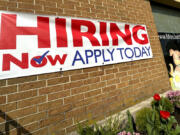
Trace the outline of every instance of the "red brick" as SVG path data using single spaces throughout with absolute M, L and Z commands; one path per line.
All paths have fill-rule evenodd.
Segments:
M 29 3 L 18 3 L 18 8 L 27 9 L 33 9 L 42 10 L 42 6 L 40 5 L 36 5 Z
M 97 71 L 95 72 L 89 73 L 90 78 L 91 77 L 94 77 L 104 75 L 104 71 Z
M 60 78 L 49 79 L 47 82 L 49 87 L 49 85 L 54 85 L 58 84 L 65 83 L 69 82 L 69 77 L 62 77 Z
M 23 100 L 22 100 L 18 102 L 18 108 L 21 108 L 29 106 L 36 105 L 42 103 L 46 101 L 46 96 L 39 96 L 31 98 Z
M 87 92 L 86 94 L 85 92 L 85 98 L 98 95 L 99 94 L 101 94 L 101 89 L 97 89 L 97 90 Z
M 39 129 L 39 122 L 35 122 L 30 124 L 29 124 L 23 127 L 25 129 L 30 132 L 31 132 L 35 131 Z
M 53 2 L 49 1 L 37 0 L 39 1 L 35 1 L 35 5 L 42 5 L 46 7 L 57 7 L 57 2 Z
M 88 105 L 86 109 L 89 111 L 96 110 L 94 109 L 100 108 L 98 107 L 103 105 L 103 104 L 102 100 L 100 103 L 100 101 L 89 105 Z
M 81 86 L 83 87 L 79 87 L 71 89 L 71 94 L 73 95 L 85 92 L 89 90 L 89 86 Z
M 113 68 L 111 69 L 106 69 L 105 72 L 106 74 L 117 73 L 118 72 L 118 68 Z
M 106 99 L 107 95 L 105 94 L 100 94 L 102 95 L 97 95 L 93 97 L 87 98 L 84 100 L 83 105 L 88 105 L 94 103 L 99 102 Z
M 66 91 L 56 92 L 58 93 L 53 93 L 48 95 L 48 101 L 55 100 L 59 98 L 63 98 L 69 96 L 70 96 L 70 90 L 64 90 Z
M 12 86 L 0 87 L 0 95 L 10 94 L 16 92 L 17 92 L 17 85 L 14 85 Z
M 80 94 L 78 95 L 72 96 L 65 98 L 64 99 L 64 104 L 74 103 L 80 100 L 84 99 L 84 94 Z
M 64 113 L 71 110 L 72 109 L 72 105 L 68 104 L 66 105 L 65 105 L 52 109 L 48 111 L 48 116 L 56 115 L 62 113 Z
M 0 1 L 0 6 L 9 7 L 17 7 L 17 3 L 15 2 L 2 1 Z
M 128 86 L 128 82 L 124 82 L 117 84 L 117 88 L 127 87 Z
M 45 128 L 41 128 L 38 130 L 32 133 L 32 135 L 49 135 L 48 130 L 48 128 L 46 126 Z
M 3 112 L 8 112 L 14 110 L 18 109 L 17 108 L 17 103 L 15 101 L 14 103 L 10 103 L 2 105 L 0 105 L 0 110 Z
M 72 75 L 71 77 L 71 81 L 75 81 L 85 79 L 89 78 L 88 77 L 88 73 L 86 73 L 84 74 Z
M 48 79 L 52 78 L 59 77 L 62 75 L 58 72 L 54 72 L 56 73 L 49 73 L 38 75 L 38 80 Z
M 66 4 L 60 4 L 56 5 L 60 8 L 63 8 L 67 10 L 67 11 L 71 10 L 69 11 L 75 11 L 74 8 L 75 10 L 75 5 L 70 3 Z M 69 7 L 68 8 L 68 6 L 69 6 Z
M 35 14 L 42 15 L 57 15 L 57 12 L 53 12 L 45 11 L 35 10 L 35 12 L 34 10 Z
M 5 114 L 1 112 L 0 117 L 0 123 L 5 123 L 6 122 L 6 118 Z M 0 129 L 2 132 L 1 125 L 3 124 L 0 124 Z
M 72 83 L 67 83 L 64 85 L 64 89 L 69 89 L 83 86 L 84 84 L 82 80 L 81 81 L 71 82 Z
M 100 82 L 100 77 L 94 77 L 96 78 L 92 78 L 84 80 L 84 85 L 91 84 L 91 85 L 95 83 Z
M 63 121 L 65 118 L 64 114 L 60 114 L 55 116 L 49 117 L 46 119 L 40 121 L 40 126 L 41 128 L 47 126 L 48 126 L 53 123 L 56 123 L 60 121 Z
M 0 80 L 0 86 L 5 86 L 6 84 L 6 80 Z
M 91 67 L 89 68 L 84 68 L 83 71 L 84 73 L 95 72 L 93 71 L 98 71 L 99 68 L 97 67 Z
M 18 121 L 19 124 L 23 125 L 31 123 L 38 121 L 39 121 L 46 118 L 46 114 L 47 116 L 46 112 L 43 112 L 39 113 L 27 116 L 20 119 Z
M 66 113 L 65 117 L 68 119 L 79 115 L 81 114 L 82 115 L 84 113 L 86 113 L 86 108 L 84 107 L 80 107 L 82 108 L 75 109 Z
M 115 75 L 113 74 L 109 74 L 107 75 L 101 76 L 101 80 L 103 81 L 108 80 L 115 78 Z
M 127 72 L 120 72 L 116 73 L 116 78 L 123 77 L 127 76 Z
M 44 7 L 45 12 L 46 11 L 53 12 L 58 12 L 60 10 L 58 8 L 54 7 Z
M 132 76 L 127 76 L 120 78 L 120 82 L 126 82 L 132 79 Z
M 37 112 L 37 107 L 35 106 L 31 107 L 25 108 L 19 110 L 11 111 L 13 112 L 8 112 L 7 115 L 12 119 L 14 119 L 26 116 L 27 115 L 29 115 Z
M 31 89 L 39 88 L 44 87 L 46 86 L 46 82 L 44 81 L 35 81 L 37 82 L 32 82 L 24 83 L 19 85 L 19 91 L 25 91 Z
M 77 69 L 79 70 L 74 70 L 62 72 L 63 76 L 67 76 L 71 75 L 80 74 L 82 73 L 82 69 Z
M 0 96 L 0 104 L 5 104 L 6 102 L 6 96 Z
M 74 126 L 67 127 L 66 130 L 67 133 L 70 133 L 77 130 L 77 125 L 72 125 Z
M 34 3 L 34 0 L 16 0 L 17 2 L 21 2 L 30 3 Z
M 120 82 L 119 78 L 115 78 L 117 79 L 108 80 L 106 84 L 108 85 L 106 86 L 115 84 L 120 83 Z
M 57 86 L 53 86 L 42 88 L 39 89 L 39 94 L 42 95 L 56 92 L 63 91 L 64 89 L 64 85 L 55 85 Z
M 67 127 L 71 125 L 72 125 L 73 121 L 72 123 L 72 119 L 69 119 L 61 122 L 59 122 L 55 124 L 51 125 L 49 129 L 50 133 L 54 133 L 60 135 L 65 135 L 65 130 L 62 129 L 66 127 Z
M 30 13 L 34 13 L 33 9 L 21 9 L 14 7 L 7 7 L 7 10 L 10 11 L 19 12 Z
M 102 88 L 103 93 L 109 92 L 115 90 L 116 89 L 116 85 L 112 85 L 104 88 Z
M 89 86 L 89 88 L 90 90 L 102 88 L 106 86 L 106 82 L 100 82 Z
M 33 90 L 31 91 L 27 91 L 13 94 L 11 94 L 7 96 L 8 100 L 8 102 L 16 101 L 28 98 L 32 97 L 37 96 L 37 90 Z
M 29 76 L 27 77 L 22 77 L 10 79 L 8 79 L 8 85 L 16 84 L 28 82 L 32 81 L 36 81 L 37 80 L 37 76 Z
M 63 104 L 63 99 L 59 99 L 57 100 L 45 103 L 38 105 L 39 111 L 49 110 L 53 108 L 57 108 L 55 107 L 60 106 Z

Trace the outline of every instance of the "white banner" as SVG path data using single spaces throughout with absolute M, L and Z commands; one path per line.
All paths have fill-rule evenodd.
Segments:
M 1 11 L 0 14 L 0 79 L 4 79 L 46 73 L 70 70 L 118 63 L 138 60 L 143 59 L 152 58 L 152 52 L 145 25 L 138 25 L 125 23 L 101 21 L 99 20 L 93 20 L 78 18 L 49 16 L 35 15 Z

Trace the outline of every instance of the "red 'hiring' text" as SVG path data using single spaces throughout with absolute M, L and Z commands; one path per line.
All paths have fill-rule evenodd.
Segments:
M 49 17 L 42 17 L 38 16 L 37 19 L 37 27 L 23 27 L 17 26 L 16 21 L 17 23 L 17 15 L 13 14 L 7 14 L 3 13 L 1 16 L 1 24 L 0 45 L 0 50 L 9 49 L 16 49 L 16 36 L 19 35 L 37 35 L 38 39 L 38 48 L 51 48 L 50 37 L 50 30 Z M 107 23 L 105 22 L 99 22 L 100 27 L 99 28 L 99 34 L 102 40 L 102 42 L 101 42 L 93 35 L 95 34 L 97 30 L 95 25 L 92 21 L 86 20 L 71 19 L 71 28 L 73 40 L 73 46 L 76 47 L 83 47 L 83 42 L 82 38 L 84 37 L 88 38 L 92 45 L 93 46 L 109 46 L 109 39 L 107 35 Z M 131 33 L 129 24 L 125 24 L 124 31 L 126 32 L 122 32 L 122 30 L 118 27 L 116 23 L 110 23 L 110 33 L 112 40 L 112 45 L 114 46 L 118 46 L 118 36 L 120 36 L 124 41 L 127 45 L 132 45 L 132 37 L 134 38 L 135 42 L 136 42 L 141 45 L 147 44 L 149 42 L 148 39 L 147 34 L 141 34 L 141 35 L 143 39 L 140 39 L 137 34 L 139 30 L 141 30 L 145 31 L 145 27 L 141 26 L 142 25 L 137 25 L 132 28 L 132 32 Z M 57 44 L 57 48 L 64 47 L 68 47 L 68 34 L 66 28 L 66 19 L 64 18 L 56 18 L 55 21 Z M 81 25 L 87 27 L 87 31 L 82 33 L 81 29 Z

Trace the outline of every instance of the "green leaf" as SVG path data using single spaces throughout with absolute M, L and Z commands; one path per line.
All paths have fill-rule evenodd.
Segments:
M 148 116 L 146 113 L 146 118 L 148 123 L 152 125 L 153 125 L 152 119 L 151 121 L 149 114 Z
M 173 123 L 171 122 L 170 121 L 167 125 L 168 130 L 171 130 L 172 128 Z
M 148 135 L 152 135 L 152 131 L 153 129 L 151 125 L 150 124 L 146 124 L 147 131 Z
M 155 112 L 153 110 L 152 116 L 152 120 L 154 123 L 155 119 Z
M 180 134 L 180 126 L 178 125 L 177 124 L 175 131 L 177 135 Z
M 177 123 L 177 121 L 174 116 L 172 116 L 168 119 L 171 121 L 173 122 L 171 123 Z
M 153 135 L 158 135 L 155 129 L 153 130 L 151 131 L 153 131 L 152 134 Z

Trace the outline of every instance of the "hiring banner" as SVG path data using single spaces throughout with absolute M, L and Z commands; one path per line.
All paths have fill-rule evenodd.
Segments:
M 85 19 L 79 18 L 49 16 L 35 15 L 1 11 L 0 14 L 0 79 L 4 79 L 25 76 L 39 74 L 62 71 L 71 70 L 118 63 L 138 60 L 152 58 L 152 53 L 150 43 L 148 37 L 147 30 L 145 25 L 139 25 L 124 23 Z

